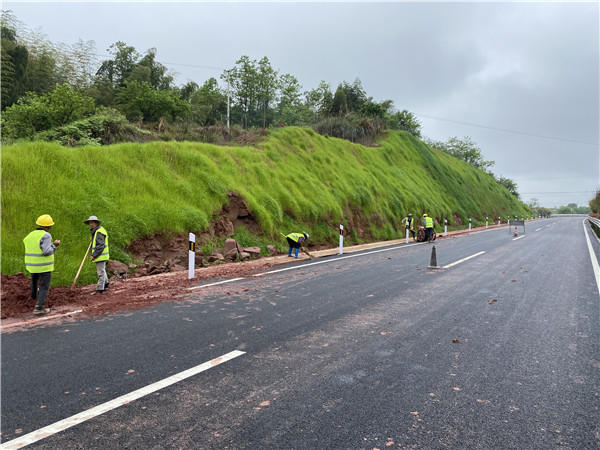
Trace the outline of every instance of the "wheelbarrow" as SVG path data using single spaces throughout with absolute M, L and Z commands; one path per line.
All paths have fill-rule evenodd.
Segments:
M 426 241 L 425 232 L 425 228 L 421 226 L 419 226 L 417 234 L 417 241 L 420 242 L 424 242 Z M 431 240 L 434 241 L 436 238 L 436 234 L 435 229 L 433 229 L 432 236 Z

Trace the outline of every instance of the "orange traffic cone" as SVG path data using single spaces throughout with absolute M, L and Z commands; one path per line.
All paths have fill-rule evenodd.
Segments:
M 517 227 L 515 227 L 514 235 L 515 237 L 519 235 L 518 234 Z

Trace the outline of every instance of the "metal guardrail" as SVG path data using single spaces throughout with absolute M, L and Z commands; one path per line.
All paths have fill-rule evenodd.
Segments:
M 592 217 L 588 217 L 588 221 L 595 226 L 600 230 L 600 219 L 597 219 Z

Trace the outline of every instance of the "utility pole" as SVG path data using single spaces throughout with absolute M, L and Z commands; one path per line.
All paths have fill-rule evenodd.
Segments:
M 227 125 L 228 131 L 230 128 L 230 71 L 228 68 L 227 73 Z

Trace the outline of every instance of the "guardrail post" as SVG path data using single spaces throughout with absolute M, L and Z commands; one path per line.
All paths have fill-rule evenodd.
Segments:
M 195 264 L 195 236 L 193 233 L 189 233 L 189 240 L 188 263 L 188 279 L 190 279 L 194 278 Z

